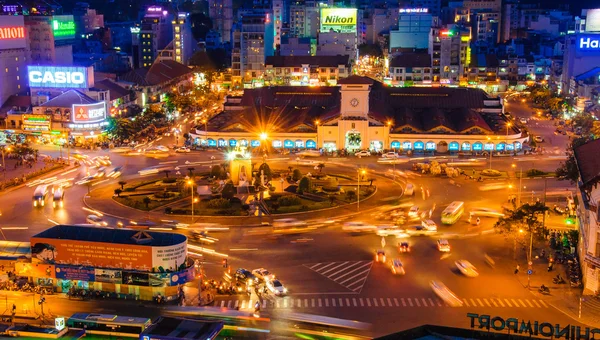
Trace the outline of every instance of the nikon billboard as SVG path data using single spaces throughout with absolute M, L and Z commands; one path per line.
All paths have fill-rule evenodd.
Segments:
M 320 18 L 320 32 L 324 33 L 332 31 L 342 33 L 356 33 L 357 19 L 357 9 L 353 8 L 322 8 Z

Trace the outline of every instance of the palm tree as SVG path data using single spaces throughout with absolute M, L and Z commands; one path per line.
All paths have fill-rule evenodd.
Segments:
M 166 178 L 168 179 L 169 177 L 169 173 L 172 171 L 170 170 L 163 170 L 162 172 L 164 173 Z
M 117 194 L 117 197 L 120 197 L 120 195 L 122 192 L 122 190 L 120 189 L 115 189 L 114 192 L 116 196 Z
M 127 183 L 126 181 L 120 181 L 117 183 L 121 186 L 121 190 L 124 190 L 124 185 L 128 184 Z
M 145 204 L 146 208 L 147 210 L 149 206 L 149 205 L 151 202 L 152 201 L 149 196 L 147 196 L 143 198 L 143 203 Z
M 189 172 L 189 177 L 192 178 L 193 176 L 193 171 L 196 169 L 193 167 L 188 167 L 187 169 Z

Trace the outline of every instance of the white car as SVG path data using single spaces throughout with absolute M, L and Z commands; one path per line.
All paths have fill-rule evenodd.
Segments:
M 358 157 L 364 157 L 371 156 L 371 153 L 370 152 L 366 150 L 361 150 L 363 151 L 359 151 L 355 153 L 355 156 Z
M 357 221 L 355 222 L 345 222 L 342 228 L 343 231 L 352 233 L 371 232 L 376 231 L 377 229 L 376 225 L 369 224 L 362 222 Z
M 519 119 L 520 123 L 523 124 L 527 124 L 527 119 L 523 117 Z
M 415 218 L 419 216 L 419 207 L 415 205 L 414 205 L 409 209 L 408 213 L 408 217 Z
M 450 252 L 451 248 L 447 239 L 441 239 L 437 241 L 437 246 L 439 251 L 442 252 Z
M 254 269 L 252 272 L 255 276 L 261 280 L 265 281 L 271 281 L 275 279 L 275 275 L 271 273 L 267 270 L 263 268 L 257 268 L 259 269 Z
M 468 277 L 477 277 L 479 274 L 476 269 L 469 261 L 463 260 L 459 260 L 454 263 L 462 274 Z
M 320 151 L 316 150 L 303 150 L 305 151 L 298 152 L 296 155 L 300 156 L 309 157 L 320 157 L 321 155 Z
M 422 226 L 429 231 L 437 231 L 437 225 L 434 221 L 427 219 L 429 220 L 423 220 L 422 222 Z
M 191 150 L 189 148 L 185 147 L 180 147 L 175 150 L 175 152 L 180 153 L 189 153 Z
M 93 225 L 101 227 L 103 227 L 107 226 L 107 222 L 103 220 L 100 216 L 94 215 L 88 215 L 86 219 L 86 222 Z
M 438 281 L 431 281 L 430 286 L 434 292 L 439 297 L 449 305 L 453 307 L 460 307 L 463 305 L 463 301 L 445 286 L 442 282 Z
M 387 152 L 382 155 L 382 158 L 385 158 L 394 159 L 399 157 L 397 153 L 395 152 Z
M 535 142 L 540 143 L 544 142 L 544 138 L 540 136 L 535 136 L 534 139 Z
M 400 229 L 396 226 L 392 225 L 381 225 L 383 226 L 378 226 L 377 229 L 376 234 L 383 237 L 388 236 L 396 235 L 400 234 L 404 234 L 404 230 Z
M 269 291 L 278 296 L 281 296 L 287 294 L 287 290 L 284 286 L 278 279 L 273 279 L 275 280 L 266 281 L 266 285 Z
M 490 217 L 504 217 L 504 214 L 495 210 L 487 208 L 477 208 L 473 210 L 470 213 L 471 216 Z

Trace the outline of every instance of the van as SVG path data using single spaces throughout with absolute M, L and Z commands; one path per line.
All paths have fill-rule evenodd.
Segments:
M 48 194 L 48 187 L 45 185 L 39 185 L 35 190 L 33 196 L 33 206 L 36 207 L 42 207 L 45 205 L 45 201 Z
M 405 188 L 404 192 L 404 196 L 413 196 L 414 194 L 414 184 L 410 183 L 408 183 Z
M 53 208 L 63 208 L 64 206 L 64 189 L 60 186 L 55 189 L 54 188 L 53 201 Z

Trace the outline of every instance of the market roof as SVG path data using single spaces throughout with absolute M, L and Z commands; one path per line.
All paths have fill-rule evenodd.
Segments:
M 154 324 L 146 329 L 140 334 L 140 338 L 165 339 L 173 340 L 180 339 L 214 339 L 224 327 L 224 322 L 222 321 L 196 320 L 170 317 L 159 317 Z
M 334 67 L 336 68 L 340 65 L 349 65 L 349 55 L 338 55 L 336 56 L 270 56 L 266 58 L 265 65 L 271 65 L 274 67 L 298 67 L 302 65 L 306 65 L 318 67 Z
M 73 104 L 93 104 L 99 102 L 90 97 L 76 90 L 69 90 L 46 102 L 40 105 L 42 107 L 52 107 L 67 108 L 71 108 Z
M 164 60 L 155 62 L 150 68 L 141 68 L 135 69 L 119 77 L 119 81 L 127 82 L 142 86 L 152 86 L 170 82 L 170 81 L 185 75 L 193 73 L 193 70 L 182 64 L 172 60 Z
M 337 84 L 359 84 L 370 85 L 374 83 L 374 80 L 368 77 L 355 75 L 351 75 L 351 76 L 338 80 Z
M 113 229 L 66 225 L 56 225 L 31 237 L 33 238 L 44 238 L 68 240 L 91 242 L 96 242 L 122 244 L 154 246 L 171 246 L 186 242 L 187 238 L 181 234 L 144 231 L 128 229 Z
M 600 139 L 596 139 L 580 146 L 574 149 L 574 154 L 583 186 L 587 186 L 600 181 L 600 157 L 598 157 L 600 146 Z
M 28 242 L 4 241 L 0 241 L 0 259 L 7 259 L 30 258 L 31 256 L 31 250 L 30 243 Z
M 31 103 L 31 97 L 28 95 L 11 95 L 3 104 L 0 110 L 0 115 L 6 116 L 6 114 L 14 108 L 25 111 L 32 106 Z
M 105 79 L 95 82 L 94 88 L 100 89 L 105 91 L 108 90 L 110 95 L 110 100 L 114 100 L 125 97 L 130 95 L 130 91 L 109 79 Z
M 426 53 L 406 53 L 396 56 L 391 62 L 389 67 L 431 67 L 431 58 L 430 54 Z

